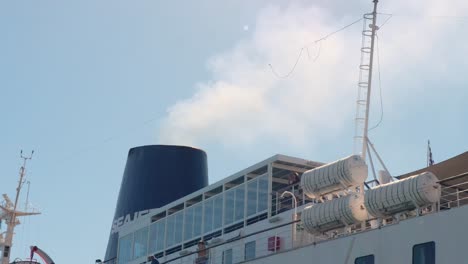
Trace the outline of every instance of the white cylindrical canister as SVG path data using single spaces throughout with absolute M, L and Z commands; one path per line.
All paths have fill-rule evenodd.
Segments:
M 301 178 L 301 186 L 305 194 L 311 198 L 316 198 L 322 195 L 344 190 L 350 187 L 361 185 L 366 180 L 368 173 L 367 165 L 361 157 L 357 155 L 353 155 L 308 171 L 304 172 Z
M 359 193 L 354 193 L 349 195 L 309 206 L 304 209 L 301 215 L 301 219 L 304 227 L 309 233 L 317 233 L 331 230 L 360 222 L 369 218 L 367 211 L 364 205 L 364 195 Z
M 381 185 L 366 191 L 365 196 L 365 205 L 371 215 L 378 217 L 382 217 L 392 215 L 396 213 L 415 209 L 416 207 L 420 207 L 432 204 L 440 200 L 441 188 L 436 176 L 430 172 L 423 172 L 423 173 L 416 175 L 397 181 Z

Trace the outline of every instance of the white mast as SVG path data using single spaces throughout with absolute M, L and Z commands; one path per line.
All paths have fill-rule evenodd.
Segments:
M 365 161 L 366 156 L 368 141 L 368 128 L 369 114 L 371 90 L 372 80 L 373 60 L 374 47 L 376 32 L 379 28 L 376 26 L 377 18 L 377 8 L 378 0 L 373 0 L 374 6 L 373 12 L 364 15 L 364 28 L 362 34 L 361 61 L 360 66 L 360 73 L 358 87 L 358 94 L 355 124 L 355 139 L 354 154 L 360 154 Z
M 6 236 L 3 240 L 3 234 L 0 234 L 0 247 L 2 252 L 1 259 L 2 259 L 1 264 L 10 264 L 10 256 L 14 233 L 14 227 L 20 223 L 17 217 L 22 216 L 34 215 L 41 214 L 38 212 L 25 212 L 17 211 L 16 209 L 18 205 L 19 197 L 24 180 L 23 181 L 26 171 L 26 165 L 27 161 L 32 159 L 33 151 L 29 157 L 23 156 L 22 151 L 20 156 L 23 160 L 23 165 L 20 169 L 18 186 L 16 189 L 16 194 L 15 201 L 13 204 L 7 195 L 3 193 L 4 201 L 0 208 L 1 210 L 0 219 L 4 220 L 7 226 L 7 230 L 5 233 Z

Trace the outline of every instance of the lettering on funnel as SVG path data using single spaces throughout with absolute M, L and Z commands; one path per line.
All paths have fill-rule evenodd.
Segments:
M 115 219 L 114 220 L 112 225 L 111 234 L 117 233 L 123 226 L 134 221 L 140 217 L 141 217 L 149 213 L 150 210 L 145 210 L 137 212 L 136 212 L 132 215 L 133 214 L 128 214 Z

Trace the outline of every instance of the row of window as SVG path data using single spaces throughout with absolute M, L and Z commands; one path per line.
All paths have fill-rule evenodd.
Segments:
M 412 264 L 435 264 L 435 242 L 431 241 L 426 243 L 418 244 L 413 246 Z M 134 250 L 135 258 L 141 257 L 146 255 L 145 243 L 144 242 L 147 238 L 141 230 L 134 233 Z M 256 241 L 246 242 L 244 249 L 244 260 L 250 260 L 256 258 Z M 356 258 L 354 262 L 356 264 L 375 264 L 375 255 L 367 255 L 360 257 Z M 233 264 L 233 253 L 232 249 L 228 249 L 223 251 L 222 256 L 222 264 Z M 130 256 L 126 255 L 119 255 L 119 263 L 125 263 L 131 260 Z M 127 239 L 121 239 L 120 246 L 131 247 L 131 241 Z
M 159 252 L 169 248 L 175 247 L 183 242 L 190 245 L 190 241 L 198 239 L 204 234 L 208 234 L 239 223 L 244 223 L 245 219 L 262 213 L 266 211 L 268 206 L 268 176 L 264 175 L 256 178 L 205 200 L 159 220 L 135 232 L 120 238 L 119 243 L 119 251 L 118 255 L 119 263 L 124 263 L 141 257 L 150 253 Z
M 435 242 L 432 241 L 430 242 L 414 245 L 413 247 L 412 264 L 435 264 Z M 356 258 L 354 263 L 357 264 L 375 264 L 375 259 L 374 255 L 366 255 L 368 256 L 364 256 Z

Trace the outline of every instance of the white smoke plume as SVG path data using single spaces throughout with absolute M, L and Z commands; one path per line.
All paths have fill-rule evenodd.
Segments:
M 296 146 L 311 142 L 310 138 L 323 137 L 331 138 L 341 130 L 344 123 L 354 118 L 355 110 L 362 23 L 357 24 L 346 30 L 332 36 L 318 45 L 308 46 L 291 76 L 285 79 L 277 78 L 268 66 L 270 63 L 279 74 L 287 74 L 295 63 L 299 52 L 303 46 L 359 18 L 359 16 L 349 16 L 336 19 L 327 10 L 317 7 L 292 4 L 287 7 L 270 6 L 265 8 L 259 13 L 256 23 L 249 28 L 250 37 L 239 41 L 233 48 L 212 58 L 207 65 L 212 73 L 212 80 L 196 84 L 197 91 L 191 98 L 179 101 L 168 109 L 168 114 L 160 126 L 160 143 L 197 145 L 208 142 L 220 143 L 228 146 L 249 145 L 259 140 L 281 141 Z M 401 72 L 424 59 L 432 48 L 430 44 L 443 37 L 444 28 L 448 24 L 438 21 L 430 24 L 424 16 L 444 13 L 448 6 L 440 1 L 422 1 L 409 7 L 407 1 L 401 0 L 387 6 L 388 9 L 405 12 L 409 16 L 403 18 L 403 22 L 395 23 L 391 20 L 385 27 L 385 34 L 381 37 L 384 43 L 379 46 L 385 50 L 381 55 L 387 69 L 392 68 L 385 79 L 397 78 Z M 461 7 L 467 7 L 463 2 L 453 3 Z M 387 94 L 398 94 L 398 89 Z M 345 129 L 353 130 L 352 126 Z M 450 10 L 454 10 L 452 3 Z
M 344 34 L 334 36 L 321 45 L 312 45 L 302 56 L 297 67 L 290 77 L 284 80 L 276 77 L 267 65 L 271 63 L 277 72 L 288 72 L 295 62 L 299 51 L 304 45 L 335 29 L 335 25 L 330 25 L 322 9 L 293 6 L 283 10 L 278 7 L 269 7 L 263 10 L 259 16 L 253 33 L 251 37 L 238 43 L 232 50 L 216 56 L 210 60 L 209 67 L 213 74 L 213 80 L 198 84 L 196 93 L 192 98 L 181 101 L 172 106 L 160 132 L 161 141 L 165 143 L 192 144 L 209 141 L 220 142 L 224 144 L 250 144 L 259 138 L 280 139 L 299 145 L 305 138 L 321 131 L 338 129 L 343 118 L 348 118 L 351 104 L 344 104 L 355 92 L 354 81 L 356 77 L 356 60 L 343 60 L 347 53 L 351 53 L 360 40 L 348 43 Z M 337 66 L 344 70 L 337 73 Z

